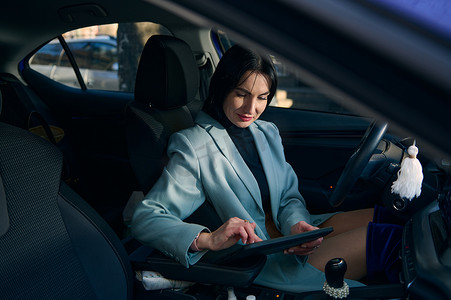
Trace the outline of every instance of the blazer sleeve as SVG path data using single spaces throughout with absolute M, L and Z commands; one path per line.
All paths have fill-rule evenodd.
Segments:
M 274 158 L 277 163 L 277 168 L 280 172 L 280 176 L 278 176 L 280 189 L 279 203 L 278 207 L 277 218 L 280 228 L 281 233 L 285 235 L 289 235 L 292 226 L 300 221 L 305 221 L 310 224 L 310 214 L 307 209 L 305 201 L 299 191 L 298 177 L 291 166 L 286 160 L 283 146 L 279 131 L 276 125 L 272 123 L 268 123 L 273 126 L 271 135 L 274 137 L 270 141 L 274 150 Z
M 182 221 L 198 208 L 206 200 L 200 176 L 198 160 L 194 148 L 183 133 L 174 133 L 170 139 L 168 149 L 169 161 L 162 174 L 153 187 L 137 207 L 132 218 L 131 229 L 131 235 L 144 244 L 159 250 L 187 267 L 197 262 L 206 251 L 192 253 L 188 251 L 191 244 L 198 233 L 204 230 L 210 231 L 203 226 L 195 224 L 189 224 Z

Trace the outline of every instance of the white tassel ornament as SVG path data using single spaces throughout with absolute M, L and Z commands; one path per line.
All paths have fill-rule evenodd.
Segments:
M 411 200 L 415 197 L 419 197 L 421 193 L 421 188 L 423 179 L 423 175 L 421 163 L 419 161 L 416 157 L 418 153 L 418 149 L 414 144 L 409 147 L 407 151 L 409 156 L 404 158 L 401 164 L 401 168 L 398 172 L 398 179 L 392 184 L 391 191 L 393 193 L 399 194 L 400 198 L 405 198 Z

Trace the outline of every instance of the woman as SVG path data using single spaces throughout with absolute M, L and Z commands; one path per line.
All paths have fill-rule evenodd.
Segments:
M 334 226 L 334 232 L 328 236 L 286 250 L 282 253 L 270 255 L 262 271 L 254 281 L 258 284 L 287 291 L 297 292 L 321 289 L 325 280 L 324 267 L 329 259 L 340 256 L 347 261 L 348 269 L 346 276 L 349 286 L 362 285 L 357 281 L 366 275 L 366 248 L 367 226 L 373 217 L 373 208 L 336 214 L 310 215 L 298 190 L 298 180 L 290 165 L 286 162 L 278 129 L 274 124 L 258 120 L 274 96 L 277 86 L 276 72 L 270 60 L 240 46 L 234 46 L 224 54 L 211 80 L 209 94 L 204 110 L 198 114 L 195 126 L 172 135 L 168 147 L 169 162 L 160 178 L 136 210 L 132 222 L 132 235 L 145 244 L 158 249 L 187 267 L 195 263 L 208 251 L 215 251 L 227 248 L 240 241 L 244 244 L 253 243 L 279 235 L 295 234 L 327 226 Z M 204 201 L 210 201 L 224 224 L 214 231 L 201 225 L 186 223 L 182 221 L 193 213 Z

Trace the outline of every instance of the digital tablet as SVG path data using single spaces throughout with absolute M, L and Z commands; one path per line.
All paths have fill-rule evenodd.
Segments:
M 240 260 L 249 256 L 262 254 L 266 255 L 281 252 L 286 249 L 314 240 L 320 237 L 323 237 L 329 234 L 333 231 L 333 227 L 327 227 L 298 234 L 281 237 L 245 245 L 235 245 L 227 249 L 219 251 L 209 251 L 202 260 L 217 263 L 225 263 L 237 260 Z

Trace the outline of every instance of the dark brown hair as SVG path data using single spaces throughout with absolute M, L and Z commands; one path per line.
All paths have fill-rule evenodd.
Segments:
M 256 72 L 265 76 L 268 82 L 270 92 L 267 99 L 269 104 L 275 94 L 277 87 L 277 75 L 273 64 L 269 56 L 263 56 L 239 45 L 234 45 L 227 51 L 221 59 L 210 81 L 209 94 L 206 100 L 203 110 L 207 112 L 209 115 L 218 120 L 223 116 L 223 103 L 228 94 L 245 80 L 243 76 L 247 71 Z

